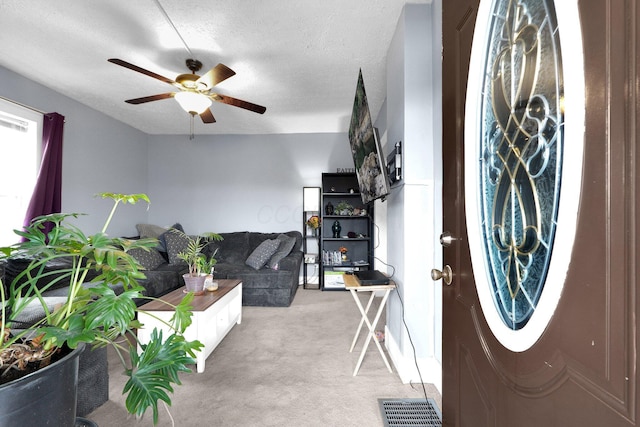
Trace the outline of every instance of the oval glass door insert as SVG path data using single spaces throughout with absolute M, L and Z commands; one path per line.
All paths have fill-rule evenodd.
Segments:
M 528 348 L 539 338 L 552 315 L 560 296 L 573 243 L 582 165 L 584 108 L 584 85 L 566 82 L 565 76 L 583 81 L 582 52 L 581 43 L 558 23 L 577 26 L 572 32 L 580 34 L 576 10 L 571 11 L 571 6 L 558 10 L 553 0 L 488 0 L 481 2 L 474 35 L 467 96 L 465 132 L 465 167 L 467 219 L 474 274 L 483 311 L 493 332 L 506 347 L 518 352 Z

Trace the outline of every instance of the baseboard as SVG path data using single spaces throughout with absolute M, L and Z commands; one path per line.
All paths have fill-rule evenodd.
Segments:
M 421 379 L 425 383 L 434 384 L 440 393 L 442 393 L 442 366 L 434 357 L 414 359 L 413 349 L 409 347 L 408 351 L 404 354 L 400 347 L 388 330 L 387 326 L 385 326 L 385 346 L 403 384 L 414 383 L 420 383 Z

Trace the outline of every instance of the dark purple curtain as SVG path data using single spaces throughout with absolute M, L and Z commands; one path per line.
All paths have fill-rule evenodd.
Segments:
M 46 113 L 43 122 L 42 160 L 35 187 L 26 214 L 23 225 L 28 226 L 34 218 L 43 215 L 61 212 L 62 172 L 62 157 L 64 116 L 57 113 Z

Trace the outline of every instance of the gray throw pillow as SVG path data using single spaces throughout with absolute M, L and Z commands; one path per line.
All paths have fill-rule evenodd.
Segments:
M 272 239 L 270 240 L 265 240 L 250 254 L 245 263 L 255 269 L 258 270 L 262 268 L 276 251 L 280 245 L 280 241 L 276 239 Z
M 133 248 L 127 252 L 136 259 L 145 270 L 153 270 L 165 262 L 165 260 L 159 252 L 159 251 L 154 248 L 149 249 L 148 251 L 142 248 Z
M 167 231 L 167 228 L 151 224 L 136 224 L 136 228 L 140 237 L 143 238 L 159 238 L 160 235 Z
M 179 253 L 186 251 L 191 238 L 188 236 L 180 232 L 170 232 L 165 233 L 164 238 L 165 238 L 168 257 L 170 264 L 186 264 L 183 260 L 178 257 Z
M 296 241 L 295 237 L 288 236 L 284 234 L 279 234 L 277 239 L 280 243 L 277 250 L 271 257 L 267 263 L 267 267 L 274 270 L 278 269 L 278 263 L 290 253 L 294 246 Z

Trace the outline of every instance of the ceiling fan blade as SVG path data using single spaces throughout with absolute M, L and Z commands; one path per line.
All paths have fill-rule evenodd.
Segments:
M 257 113 L 262 114 L 266 111 L 266 107 L 255 104 L 235 98 L 220 94 L 216 94 L 212 96 L 212 100 L 219 102 L 249 110 Z
M 196 83 L 202 83 L 206 84 L 208 89 L 210 89 L 221 82 L 235 75 L 235 72 L 223 64 L 219 63 L 205 74 L 198 79 Z
M 135 105 L 144 103 L 154 101 L 171 98 L 175 96 L 175 92 L 170 92 L 172 93 L 167 93 L 150 96 L 138 98 L 133 99 L 125 100 L 125 102 L 131 104 L 135 104 Z
M 120 59 L 112 58 L 107 60 L 115 64 L 132 70 L 159 80 L 168 84 L 177 85 L 177 83 L 173 80 L 160 75 L 142 68 L 130 63 Z
M 204 112 L 200 114 L 201 120 L 202 118 L 203 123 L 215 123 L 216 121 L 210 109 L 207 108 Z

